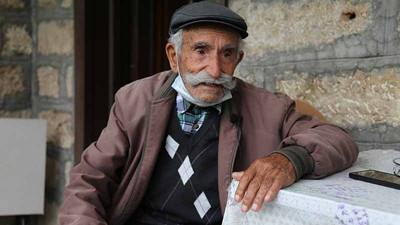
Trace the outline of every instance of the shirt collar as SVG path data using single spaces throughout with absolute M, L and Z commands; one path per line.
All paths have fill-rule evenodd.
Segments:
M 177 112 L 181 114 L 185 113 L 192 107 L 196 107 L 203 108 L 198 106 L 188 101 L 184 98 L 182 96 L 179 92 L 177 92 L 176 103 L 177 108 Z M 222 104 L 220 103 L 212 106 L 211 107 L 215 108 L 218 112 L 218 114 L 221 114 L 222 108 Z

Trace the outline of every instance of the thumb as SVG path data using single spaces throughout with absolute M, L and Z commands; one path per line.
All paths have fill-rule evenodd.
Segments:
M 241 172 L 233 172 L 232 174 L 232 178 L 236 180 L 237 181 L 239 181 L 244 173 L 244 171 L 239 171 Z

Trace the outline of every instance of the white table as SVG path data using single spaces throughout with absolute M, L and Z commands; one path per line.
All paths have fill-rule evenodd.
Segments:
M 311 224 L 342 224 L 377 225 L 391 225 L 400 224 L 400 190 L 381 186 L 352 179 L 348 177 L 349 172 L 368 169 L 374 169 L 386 172 L 392 173 L 393 164 L 392 160 L 396 157 L 400 157 L 400 151 L 388 150 L 371 150 L 369 151 L 360 152 L 357 162 L 350 168 L 334 175 L 318 180 L 301 180 L 291 186 L 280 191 L 274 201 L 268 203 L 264 203 L 261 210 L 257 212 L 250 211 L 246 213 L 241 212 L 240 208 L 241 204 L 234 201 L 234 195 L 238 182 L 233 181 L 229 189 L 228 201 L 226 210 L 224 216 L 223 225 L 230 225 L 249 224 L 253 225 L 276 224 L 282 225 Z

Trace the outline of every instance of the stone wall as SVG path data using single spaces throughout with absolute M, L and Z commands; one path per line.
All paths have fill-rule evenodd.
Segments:
M 235 75 L 256 85 L 272 91 L 284 92 L 293 98 L 308 102 L 319 110 L 329 121 L 340 125 L 350 132 L 362 150 L 377 148 L 387 148 L 400 149 L 400 0 L 278 0 L 229 0 L 229 7 L 244 17 L 248 24 L 249 37 L 245 41 L 245 58 L 237 70 Z
M 46 167 L 45 216 L 27 216 L 26 224 L 39 224 L 44 225 L 57 224 L 57 210 L 62 202 L 64 186 L 69 182 L 68 174 L 73 164 L 73 145 L 74 141 L 73 126 L 73 83 L 74 59 L 73 0 L 0 0 L 0 117 L 23 118 L 39 118 L 47 120 L 47 154 Z M 0 224 L 17 224 L 16 217 L 0 217 Z

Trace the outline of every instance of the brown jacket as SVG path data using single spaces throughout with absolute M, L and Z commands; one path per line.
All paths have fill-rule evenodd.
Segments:
M 130 216 L 137 208 L 145 192 L 165 136 L 165 132 L 175 98 L 175 92 L 170 86 L 176 77 L 170 70 L 126 85 L 119 90 L 115 97 L 115 102 L 111 110 L 108 124 L 97 141 L 90 145 L 83 153 L 80 164 L 71 171 L 70 183 L 65 190 L 64 202 L 59 212 L 60 224 L 102 224 L 123 225 Z M 283 94 L 274 94 L 238 80 L 237 88 L 233 92 L 232 104 L 224 103 L 221 117 L 220 128 L 218 162 L 218 182 L 221 208 L 224 213 L 227 196 L 227 189 L 231 179 L 231 172 L 244 170 L 256 159 L 267 156 L 273 151 L 292 145 L 298 145 L 306 148 L 314 161 L 314 170 L 307 178 L 319 178 L 347 168 L 355 161 L 358 154 L 357 147 L 348 134 L 337 126 L 322 122 L 313 117 L 302 115 L 294 110 L 294 102 Z M 237 115 L 242 118 L 239 123 Z

